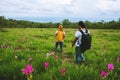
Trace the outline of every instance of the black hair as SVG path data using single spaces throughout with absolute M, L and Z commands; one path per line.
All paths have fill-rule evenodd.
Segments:
M 87 28 L 86 27 L 83 21 L 79 21 L 78 24 L 80 26 L 83 28 Z

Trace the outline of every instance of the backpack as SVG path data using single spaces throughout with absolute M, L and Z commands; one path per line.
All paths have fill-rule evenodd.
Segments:
M 83 53 L 87 50 L 91 48 L 91 43 L 92 39 L 90 34 L 89 34 L 87 29 L 85 33 L 86 33 L 85 35 L 84 32 L 81 30 L 79 30 L 82 34 L 81 42 L 80 47 L 81 52 Z
M 58 42 L 62 42 L 64 38 L 64 31 L 62 31 L 58 30 L 56 39 L 57 39 Z

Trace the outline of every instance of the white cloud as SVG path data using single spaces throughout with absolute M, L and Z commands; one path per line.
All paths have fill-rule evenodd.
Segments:
M 108 10 L 106 11 L 110 10 L 114 10 L 112 11 L 119 10 L 120 10 L 120 0 L 99 0 L 98 2 L 98 6 L 101 10 L 105 11 Z
M 120 16 L 120 6 L 119 8 L 120 4 L 120 0 L 99 0 L 98 3 L 98 5 L 97 6 L 101 13 L 101 16 L 105 17 L 114 18 L 119 18 Z
M 0 3 L 0 15 L 8 16 L 12 17 L 10 16 L 38 16 L 36 17 L 43 16 L 47 16 L 64 17 L 79 17 L 90 18 L 94 18 L 111 17 L 118 17 L 119 19 L 120 10 L 120 6 L 119 8 L 120 2 L 120 0 L 1 0 Z

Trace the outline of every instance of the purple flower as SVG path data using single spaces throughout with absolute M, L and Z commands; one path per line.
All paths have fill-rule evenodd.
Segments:
M 6 49 L 10 48 L 10 47 L 6 45 L 6 46 L 3 47 Z
M 28 75 L 29 74 L 27 70 L 25 69 L 21 69 L 23 73 L 23 74 Z
M 31 64 L 29 65 L 27 65 L 26 70 L 29 72 L 27 73 L 31 73 L 35 70 L 34 69 Z
M 57 54 L 55 58 L 56 58 L 56 61 L 58 61 L 59 57 Z
M 62 68 L 61 71 L 62 75 L 65 76 L 66 72 L 66 68 Z
M 19 47 L 18 45 L 17 50 L 19 50 L 20 52 L 21 49 L 20 45 Z
M 117 61 L 119 64 L 120 60 L 120 57 L 117 57 Z
M 107 76 L 107 72 L 103 70 L 102 72 L 101 70 L 101 75 L 102 77 L 106 77 Z
M 23 73 L 23 74 L 27 75 L 32 73 L 34 70 L 34 69 L 31 64 L 28 64 L 25 69 L 21 69 Z
M 55 51 L 53 51 L 52 50 L 51 55 L 54 55 Z
M 44 62 L 44 66 L 46 70 L 47 69 L 49 65 L 49 63 L 48 62 Z
M 114 69 L 114 65 L 115 64 L 111 63 L 109 64 L 108 65 L 108 70 L 111 71 Z
M 32 61 L 32 57 L 31 58 L 30 56 L 29 61 Z

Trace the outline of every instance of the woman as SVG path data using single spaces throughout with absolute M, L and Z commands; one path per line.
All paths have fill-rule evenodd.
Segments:
M 60 44 L 60 52 L 64 51 L 62 49 L 65 36 L 65 31 L 64 33 L 63 26 L 61 25 L 59 25 L 58 30 L 54 33 L 56 34 L 56 38 L 55 51 L 57 51 L 58 44 L 59 46 Z
M 84 21 L 80 21 L 79 23 L 78 21 L 78 31 L 76 31 L 75 36 L 75 38 L 72 44 L 72 48 L 73 47 L 75 43 L 76 47 L 75 49 L 76 57 L 76 63 L 79 64 L 80 60 L 79 59 L 80 57 L 82 61 L 86 64 L 86 62 L 84 56 L 82 52 L 82 50 L 80 50 L 80 46 L 82 37 L 82 33 L 80 31 L 81 29 L 83 33 L 86 34 L 86 27 L 84 23 L 82 22 Z M 89 30 L 88 33 L 90 33 Z

